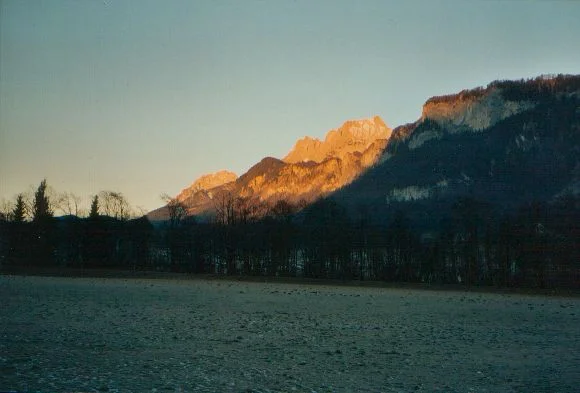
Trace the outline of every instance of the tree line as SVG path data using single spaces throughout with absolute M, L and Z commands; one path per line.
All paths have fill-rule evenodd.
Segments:
M 103 192 L 93 197 L 87 217 L 72 215 L 55 216 L 46 181 L 41 181 L 29 206 L 22 195 L 18 195 L 11 210 L 0 218 L 0 256 L 3 265 L 24 267 L 51 266 L 78 268 L 113 268 L 235 275 L 278 276 L 349 280 L 380 280 L 390 282 L 415 282 L 448 284 L 579 288 L 580 284 L 580 199 L 572 195 L 562 196 L 552 203 L 531 203 L 508 215 L 495 207 L 471 197 L 459 197 L 435 230 L 420 229 L 400 210 L 386 224 L 375 218 L 369 207 L 361 206 L 353 212 L 331 199 L 322 199 L 309 206 L 294 205 L 282 200 L 270 206 L 256 203 L 225 192 L 214 197 L 215 214 L 211 219 L 200 221 L 187 214 L 187 209 L 180 201 L 166 197 L 169 220 L 154 225 L 144 216 L 132 215 L 130 206 L 121 193 Z
M 57 194 L 44 179 L 30 196 L 22 192 L 16 196 L 13 206 L 4 203 L 0 212 L 0 265 L 21 267 L 49 267 L 53 266 L 68 267 L 136 267 L 140 260 L 146 260 L 148 237 L 151 231 L 151 225 L 144 216 L 139 216 L 120 192 L 102 191 L 92 198 L 90 211 L 86 212 L 81 208 L 81 198 L 71 193 Z M 58 210 L 62 215 L 56 216 Z

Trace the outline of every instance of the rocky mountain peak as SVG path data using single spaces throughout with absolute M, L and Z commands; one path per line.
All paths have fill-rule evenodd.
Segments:
M 347 154 L 362 153 L 377 140 L 389 139 L 392 131 L 379 116 L 368 119 L 346 121 L 340 128 L 329 131 L 326 135 L 324 141 L 314 138 L 306 137 L 298 141 L 283 161 L 287 163 L 296 163 L 312 161 L 318 163 L 333 157 L 342 158 Z
M 238 177 L 235 173 L 226 170 L 222 170 L 217 172 L 203 175 L 196 180 L 188 187 L 181 191 L 181 192 L 177 197 L 178 200 L 183 201 L 187 199 L 197 192 L 202 191 L 208 191 L 214 188 L 219 187 L 232 182 L 236 181 Z
M 368 119 L 347 121 L 339 128 L 329 131 L 323 140 L 307 137 L 300 140 L 283 160 L 267 156 L 238 178 L 234 173 L 223 171 L 201 177 L 178 196 L 192 215 L 209 216 L 216 210 L 215 195 L 228 195 L 252 205 L 256 212 L 263 212 L 280 200 L 303 206 L 329 194 L 353 208 L 359 204 L 367 204 L 377 211 L 377 216 L 386 217 L 404 204 L 409 204 L 409 211 L 425 223 L 440 222 L 439 212 L 455 198 L 468 192 L 480 198 L 513 205 L 528 201 L 529 197 L 544 199 L 578 189 L 578 159 L 580 76 L 560 75 L 554 77 L 543 77 L 525 81 L 495 81 L 487 86 L 429 99 L 423 107 L 422 116 L 416 121 L 391 130 L 378 116 Z M 159 220 L 168 215 L 167 210 L 159 209 L 150 215 Z
M 185 205 L 189 214 L 196 215 L 212 214 L 215 210 L 215 196 L 228 195 L 234 198 L 241 198 L 253 204 L 258 212 L 258 207 L 265 208 L 280 200 L 295 204 L 311 202 L 350 183 L 367 168 L 375 164 L 384 150 L 392 131 L 379 116 L 368 119 L 347 121 L 339 128 L 329 131 L 323 141 L 315 138 L 306 137 L 298 141 L 292 151 L 282 160 L 271 157 L 264 158 L 239 177 L 232 172 L 224 171 L 202 176 L 178 195 L 177 199 Z M 159 215 L 168 214 L 162 211 Z

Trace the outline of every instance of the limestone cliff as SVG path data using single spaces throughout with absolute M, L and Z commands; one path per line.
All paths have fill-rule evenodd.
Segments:
M 311 161 L 318 163 L 330 158 L 344 158 L 353 153 L 363 153 L 377 140 L 389 139 L 392 130 L 386 125 L 380 117 L 376 116 L 370 119 L 346 121 L 340 128 L 329 131 L 323 141 L 314 138 L 306 137 L 298 141 L 283 161 L 287 163 L 295 163 Z
M 404 135 L 404 139 L 409 138 L 408 143 L 409 149 L 413 150 L 434 139 L 440 139 L 446 134 L 455 134 L 465 132 L 477 133 L 485 130 L 510 117 L 534 108 L 537 103 L 529 99 L 510 100 L 506 98 L 498 84 L 491 84 L 484 88 L 478 88 L 470 90 L 465 90 L 457 94 L 432 97 L 423 105 L 422 115 L 420 119 L 408 127 L 405 131 L 414 130 L 411 134 Z M 420 132 L 415 131 L 418 125 L 422 125 Z M 397 136 L 402 136 L 401 132 L 397 132 Z
M 386 223 L 392 218 L 395 211 L 401 211 L 423 228 L 437 227 L 443 217 L 449 217 L 457 198 L 468 197 L 504 212 L 538 200 L 549 203 L 559 196 L 578 193 L 580 181 L 580 75 L 559 75 L 516 81 L 495 81 L 487 86 L 450 95 L 430 98 L 424 105 L 422 115 L 416 122 L 395 128 L 378 162 L 354 181 L 332 196 L 341 204 L 346 205 L 354 212 L 358 206 L 365 205 Z
M 203 191 L 208 191 L 214 188 L 222 186 L 229 183 L 233 182 L 237 179 L 237 175 L 229 171 L 223 170 L 213 173 L 204 175 L 197 179 L 193 184 L 181 191 L 176 198 L 178 200 L 183 202 L 195 195 L 197 193 Z
M 253 205 L 269 206 L 280 200 L 285 200 L 292 203 L 311 202 L 340 188 L 356 179 L 364 170 L 377 162 L 391 134 L 391 130 L 379 116 L 370 119 L 346 121 L 340 128 L 329 131 L 323 141 L 307 137 L 299 141 L 283 160 L 270 157 L 266 157 L 238 178 L 235 174 L 225 171 L 203 176 L 181 192 L 176 198 L 187 207 L 189 214 L 195 215 L 212 213 L 225 195 L 250 201 Z
M 487 129 L 506 118 L 534 107 L 534 102 L 528 100 L 516 101 L 507 100 L 503 97 L 500 89 L 494 85 L 484 88 L 465 90 L 457 94 L 430 98 L 424 105 L 421 119 L 430 119 L 451 130 L 451 132 L 466 129 L 473 131 L 481 131 Z

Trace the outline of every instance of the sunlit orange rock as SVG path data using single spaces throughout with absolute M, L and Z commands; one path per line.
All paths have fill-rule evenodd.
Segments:
M 281 199 L 292 203 L 311 202 L 338 189 L 351 182 L 367 168 L 375 164 L 379 159 L 392 131 L 379 116 L 370 119 L 346 121 L 340 128 L 329 131 L 323 142 L 317 139 L 306 137 L 298 141 L 288 155 L 281 160 L 267 156 L 239 177 L 230 172 L 224 171 L 202 176 L 178 195 L 177 199 L 187 207 L 189 214 L 211 214 L 225 194 L 232 198 L 242 198 L 252 204 L 266 206 L 272 205 Z

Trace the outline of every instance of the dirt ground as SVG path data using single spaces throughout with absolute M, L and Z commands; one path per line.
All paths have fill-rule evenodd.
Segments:
M 580 392 L 580 298 L 574 298 L 382 288 L 369 288 L 210 280 L 81 278 L 4 276 L 0 280 L 0 391 L 59 392 L 445 392 Z

